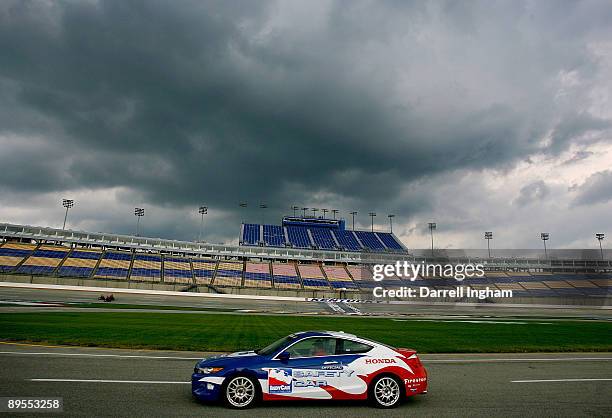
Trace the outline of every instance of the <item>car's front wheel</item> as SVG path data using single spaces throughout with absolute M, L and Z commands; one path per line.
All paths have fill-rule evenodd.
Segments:
M 370 387 L 370 399 L 374 406 L 381 408 L 393 408 L 399 405 L 402 397 L 402 390 L 398 379 L 388 375 L 384 375 L 376 378 L 372 383 Z
M 237 409 L 243 409 L 251 407 L 255 403 L 257 396 L 257 387 L 255 382 L 251 378 L 244 376 L 237 376 L 230 379 L 226 385 L 223 392 L 224 396 L 224 401 L 227 406 Z

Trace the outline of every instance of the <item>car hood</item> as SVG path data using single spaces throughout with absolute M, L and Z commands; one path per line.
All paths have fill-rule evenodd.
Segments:
M 253 351 L 242 351 L 233 353 L 207 357 L 198 362 L 198 366 L 213 366 L 226 365 L 241 362 L 250 357 L 255 358 L 260 356 Z

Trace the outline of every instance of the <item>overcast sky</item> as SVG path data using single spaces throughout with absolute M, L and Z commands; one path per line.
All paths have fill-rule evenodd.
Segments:
M 240 220 L 278 222 L 292 205 L 339 209 L 343 218 L 356 209 L 358 227 L 369 227 L 368 211 L 377 211 L 376 229 L 388 230 L 387 213 L 395 214 L 394 231 L 410 249 L 428 246 L 427 222 L 438 222 L 437 245 L 446 248 L 483 248 L 483 231 L 494 231 L 494 248 L 538 248 L 540 231 L 551 233 L 551 248 L 596 247 L 595 232 L 605 232 L 612 241 L 612 4 L 608 1 L 427 1 L 101 1 L 4 1 L 0 8 L 0 221 L 60 227 L 63 219 L 62 197 L 77 201 L 68 218 L 69 228 L 131 234 L 135 232 L 134 206 L 146 208 L 142 234 L 175 239 L 196 239 L 199 225 L 198 205 L 209 206 L 204 235 L 211 242 L 237 242 Z M 263 201 L 270 207 L 265 212 L 257 208 Z M 240 201 L 249 202 L 246 210 L 238 207 Z

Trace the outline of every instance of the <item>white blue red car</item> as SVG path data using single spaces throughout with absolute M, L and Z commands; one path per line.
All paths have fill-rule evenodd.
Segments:
M 282 400 L 370 400 L 374 406 L 385 408 L 394 408 L 406 397 L 427 392 L 427 374 L 415 351 L 411 349 L 395 348 L 350 334 L 327 331 L 309 331 L 292 334 L 277 341 L 262 349 L 206 358 L 196 364 L 192 378 L 192 394 L 201 401 L 221 400 L 229 407 L 239 409 L 251 407 L 259 400 L 267 401 Z

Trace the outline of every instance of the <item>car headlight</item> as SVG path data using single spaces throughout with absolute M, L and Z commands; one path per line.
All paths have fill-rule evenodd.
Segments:
M 213 374 L 223 370 L 223 367 L 198 367 L 196 366 L 194 370 L 195 373 L 204 374 Z

